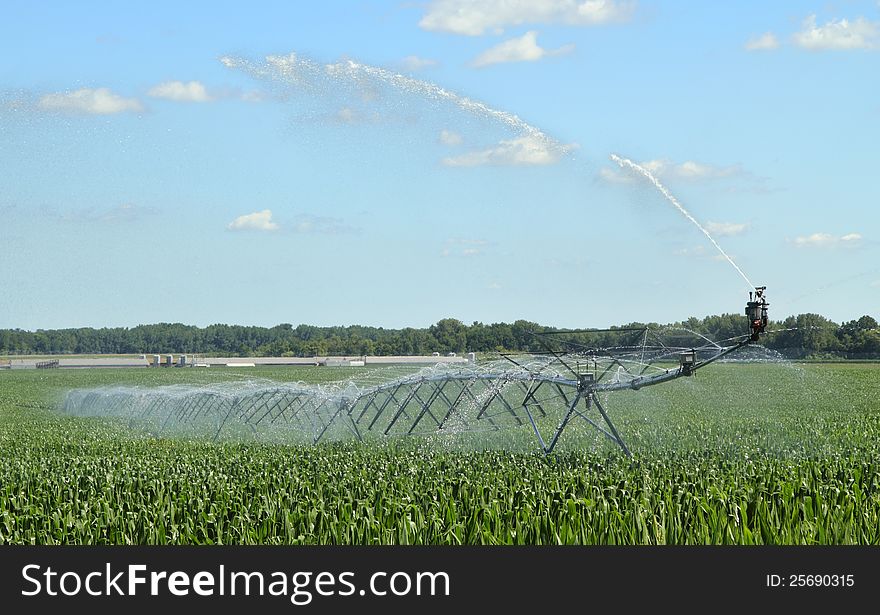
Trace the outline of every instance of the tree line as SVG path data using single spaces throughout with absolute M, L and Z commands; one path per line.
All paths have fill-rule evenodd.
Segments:
M 435 352 L 446 354 L 450 352 L 537 351 L 544 347 L 534 334 L 556 329 L 525 320 L 518 320 L 511 324 L 474 322 L 470 325 L 448 317 L 426 328 L 389 329 L 356 325 L 323 327 L 308 325 L 281 324 L 270 328 L 221 324 L 199 327 L 177 323 L 164 323 L 116 328 L 80 328 L 28 331 L 17 329 L 0 330 L 0 355 L 45 354 L 134 354 L 185 353 L 222 356 L 429 355 Z M 771 323 L 761 343 L 789 358 L 880 358 L 880 330 L 875 319 L 869 316 L 838 324 L 820 315 L 807 313 Z M 608 348 L 634 343 L 634 329 L 682 328 L 701 334 L 717 341 L 733 339 L 749 332 L 745 315 L 725 314 L 663 325 L 655 323 L 629 323 L 584 337 L 592 347 Z

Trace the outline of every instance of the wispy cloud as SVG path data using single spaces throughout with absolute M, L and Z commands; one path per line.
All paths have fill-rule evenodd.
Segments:
M 792 40 L 799 47 L 810 50 L 837 50 L 874 49 L 880 47 L 880 22 L 872 21 L 859 17 L 852 21 L 846 19 L 832 20 L 822 25 L 817 25 L 816 16 L 811 14 L 804 21 L 801 31 L 793 35 Z
M 170 100 L 180 102 L 208 102 L 213 100 L 213 96 L 209 95 L 205 85 L 198 81 L 190 81 L 185 83 L 181 81 L 166 81 L 155 86 L 148 91 L 148 95 L 152 97 Z
M 522 36 L 505 41 L 483 52 L 471 62 L 471 66 L 478 68 L 501 63 L 536 61 L 546 57 L 564 55 L 572 52 L 575 47 L 572 43 L 554 50 L 547 50 L 537 45 L 537 31 L 529 31 Z
M 43 110 L 98 115 L 109 115 L 127 112 L 139 112 L 143 110 L 143 105 L 135 98 L 126 98 L 114 93 L 108 88 L 82 88 L 74 91 L 48 94 L 41 97 L 38 102 L 38 107 Z
M 715 166 L 707 164 L 703 164 L 692 161 L 686 161 L 678 165 L 670 165 L 669 170 L 663 169 L 661 173 L 670 173 L 679 177 L 687 179 L 702 179 L 728 177 L 742 173 L 742 169 L 738 165 L 723 167 Z
M 789 242 L 799 248 L 824 248 L 840 246 L 853 247 L 860 245 L 863 238 L 861 234 L 855 232 L 840 236 L 822 232 L 804 236 L 799 236 Z
M 675 249 L 672 253 L 678 256 L 697 257 L 706 257 L 706 251 L 705 246 L 699 245 L 694 247 L 687 247 Z
M 488 149 L 470 152 L 458 156 L 444 158 L 441 164 L 452 167 L 499 166 L 520 166 L 547 165 L 559 162 L 563 157 L 578 148 L 577 144 L 559 145 L 537 137 L 529 135 L 509 140 L 503 140 L 496 146 Z
M 455 132 L 443 129 L 439 136 L 439 140 L 441 144 L 448 146 L 457 146 L 462 144 L 463 140 L 462 136 Z
M 760 36 L 753 38 L 746 42 L 745 49 L 749 51 L 764 51 L 777 49 L 779 46 L 779 42 L 776 36 L 771 32 L 766 32 Z
M 609 183 L 629 183 L 635 180 L 634 178 L 622 172 L 618 169 L 614 169 L 606 167 L 599 168 L 598 178 Z
M 541 24 L 560 24 L 576 26 L 594 25 L 626 21 L 632 16 L 635 8 L 635 1 L 595 0 L 482 0 L 478 2 L 471 0 L 433 0 L 428 5 L 419 25 L 423 29 L 475 36 L 487 33 L 498 34 L 506 27 L 530 23 Z
M 281 227 L 271 219 L 273 215 L 271 210 L 266 209 L 261 211 L 243 215 L 238 217 L 227 225 L 227 229 L 233 231 L 245 231 L 249 230 L 269 232 L 276 231 Z
M 414 55 L 410 55 L 402 59 L 399 63 L 401 69 L 408 72 L 417 72 L 425 69 L 434 67 L 439 64 L 436 60 L 424 58 Z
M 341 109 L 337 112 L 335 117 L 339 122 L 344 123 L 355 123 L 358 117 L 357 112 L 349 107 L 346 107 Z
M 706 228 L 713 236 L 734 236 L 744 234 L 750 226 L 746 223 L 714 222 L 713 221 L 706 222 Z
M 692 161 L 677 163 L 664 159 L 656 159 L 638 163 L 658 178 L 665 179 L 672 178 L 693 181 L 733 177 L 747 174 L 740 165 L 720 166 Z M 636 176 L 621 169 L 605 167 L 599 170 L 599 177 L 604 180 L 615 183 L 629 183 L 637 180 Z
M 250 90 L 242 92 L 238 96 L 240 100 L 247 102 L 257 103 L 265 101 L 269 97 L 267 93 L 263 91 L 257 90 Z
M 320 123 L 339 124 L 353 125 L 366 124 L 377 124 L 389 121 L 393 118 L 381 115 L 374 111 L 368 111 L 350 106 L 346 106 L 333 113 L 325 114 L 320 114 L 312 116 L 312 120 Z

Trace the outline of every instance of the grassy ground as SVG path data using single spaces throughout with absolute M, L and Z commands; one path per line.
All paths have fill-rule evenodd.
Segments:
M 0 543 L 162 544 L 166 543 L 519 544 L 573 543 L 630 544 L 803 544 L 880 544 L 880 366 L 871 364 L 786 365 L 782 364 L 724 364 L 706 368 L 695 377 L 652 388 L 611 394 L 605 403 L 638 460 L 634 465 L 584 425 L 564 434 L 560 454 L 549 457 L 512 451 L 504 437 L 480 451 L 451 447 L 434 439 L 407 439 L 367 445 L 345 442 L 308 447 L 154 438 L 108 420 L 67 418 L 56 410 L 67 389 L 115 384 L 204 383 L 257 376 L 280 381 L 325 381 L 372 373 L 358 368 L 265 368 L 246 370 L 25 370 L 0 372 Z

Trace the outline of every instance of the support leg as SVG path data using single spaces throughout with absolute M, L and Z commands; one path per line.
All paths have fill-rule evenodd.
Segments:
M 545 449 L 545 454 L 550 454 L 554 449 L 560 436 L 567 425 L 578 403 L 583 395 L 581 391 L 578 391 L 573 401 L 568 407 L 567 413 L 566 413 L 558 427 L 550 443 Z
M 623 450 L 627 456 L 627 457 L 632 458 L 632 454 L 620 436 L 598 399 L 598 396 L 592 391 L 590 391 L 588 401 L 591 398 L 610 430 L 619 445 Z

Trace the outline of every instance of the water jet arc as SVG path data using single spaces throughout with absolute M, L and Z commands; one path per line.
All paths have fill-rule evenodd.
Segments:
M 612 153 L 609 157 L 622 168 L 628 168 L 638 173 L 650 181 L 673 206 L 702 232 L 719 252 L 734 268 L 746 282 L 750 291 L 756 287 L 732 258 L 723 249 L 709 232 L 688 212 L 668 189 L 648 170 L 642 166 L 628 159 L 624 158 Z

